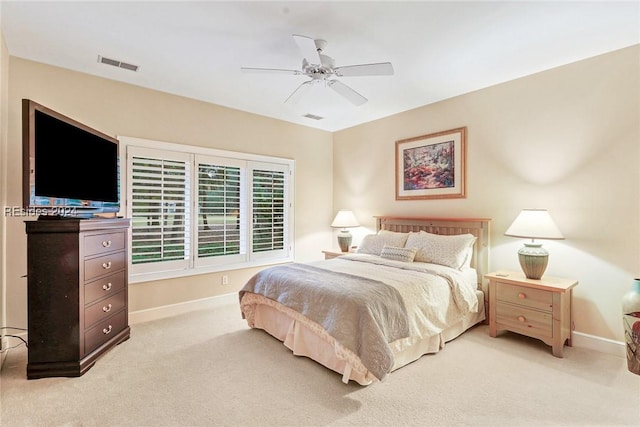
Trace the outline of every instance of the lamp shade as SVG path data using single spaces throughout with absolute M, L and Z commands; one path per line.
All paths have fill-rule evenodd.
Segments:
M 339 228 L 346 228 L 357 227 L 360 225 L 352 211 L 348 210 L 340 210 L 335 217 L 331 225 L 332 227 Z
M 524 247 L 518 251 L 518 256 L 520 264 L 527 278 L 537 280 L 541 278 L 547 266 L 548 260 L 548 252 L 544 249 L 540 243 L 535 243 L 533 239 L 564 239 L 562 234 L 554 222 L 546 209 L 525 209 L 519 214 L 505 233 L 505 235 L 515 237 L 530 238 L 533 240 L 529 243 L 524 243 Z
M 556 240 L 565 239 L 546 209 L 524 209 L 516 218 L 511 225 L 505 232 L 505 236 L 519 237 L 535 239 L 554 239 Z

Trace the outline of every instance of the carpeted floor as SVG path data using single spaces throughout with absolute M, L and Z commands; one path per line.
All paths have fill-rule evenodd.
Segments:
M 132 337 L 105 355 L 83 377 L 26 380 L 26 351 L 24 346 L 10 351 L 2 369 L 0 425 L 5 426 L 336 426 L 605 426 L 640 425 L 640 377 L 628 372 L 623 358 L 579 348 L 566 348 L 562 359 L 553 357 L 549 347 L 536 340 L 505 333 L 494 339 L 488 336 L 487 326 L 479 325 L 450 343 L 438 354 L 430 355 L 394 372 L 384 382 L 364 387 L 354 384 L 343 385 L 340 376 L 305 358 L 296 357 L 278 341 L 261 331 L 248 329 L 235 303 L 165 319 L 132 325 Z

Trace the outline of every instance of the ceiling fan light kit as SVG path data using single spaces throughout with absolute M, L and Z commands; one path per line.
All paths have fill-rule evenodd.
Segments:
M 312 79 L 299 85 L 290 96 L 286 98 L 285 103 L 296 104 L 308 93 L 312 86 L 322 82 L 353 105 L 359 106 L 367 102 L 367 98 L 336 78 L 346 76 L 378 76 L 395 74 L 391 62 L 364 64 L 336 67 L 334 59 L 322 53 L 327 44 L 326 40 L 297 35 L 293 35 L 294 40 L 303 56 L 301 70 L 241 67 L 242 72 L 275 73 L 282 73 L 296 75 L 304 75 Z

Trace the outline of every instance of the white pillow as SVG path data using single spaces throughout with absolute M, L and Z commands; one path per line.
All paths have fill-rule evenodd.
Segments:
M 477 238 L 471 234 L 451 235 L 438 235 L 421 231 L 410 233 L 405 244 L 406 248 L 416 248 L 417 252 L 414 261 L 438 264 L 446 266 L 460 270 L 470 262 L 471 254 L 470 250 Z
M 364 237 L 357 251 L 359 253 L 371 254 L 380 256 L 385 245 L 397 247 L 405 247 L 405 243 L 410 233 L 403 233 L 384 230 L 380 230 L 377 234 L 367 235 Z
M 461 270 L 467 269 L 470 268 L 472 259 L 473 257 L 473 244 L 466 250 L 466 254 L 464 258 L 464 261 L 460 269 Z
M 407 262 L 413 262 L 417 251 L 415 248 L 410 248 L 396 247 L 385 245 L 380 255 L 382 258 L 400 261 Z

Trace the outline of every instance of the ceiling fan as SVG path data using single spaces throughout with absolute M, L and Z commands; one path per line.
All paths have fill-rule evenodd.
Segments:
M 338 80 L 337 77 L 394 75 L 394 70 L 390 62 L 355 65 L 336 67 L 334 59 L 322 53 L 327 44 L 326 40 L 297 35 L 292 36 L 302 54 L 302 66 L 300 70 L 241 67 L 242 72 L 275 73 L 309 76 L 311 80 L 306 81 L 299 85 L 284 103 L 296 103 L 315 85 L 323 83 L 353 104 L 358 106 L 368 102 L 366 98 L 347 85 Z

